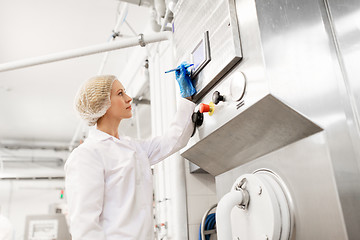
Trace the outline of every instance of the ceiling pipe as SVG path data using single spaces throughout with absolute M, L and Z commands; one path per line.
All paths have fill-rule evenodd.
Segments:
M 169 10 L 173 13 L 174 13 L 176 5 L 177 5 L 178 0 L 166 0 L 166 5 Z
M 36 156 L 38 157 L 26 156 L 2 156 L 1 159 L 2 162 L 13 163 L 17 162 L 26 163 L 45 163 L 43 162 L 51 163 L 55 163 L 59 166 L 63 165 L 64 161 L 62 158 L 58 157 L 44 157 Z
M 154 2 L 154 0 L 120 0 L 121 2 L 125 2 L 136 5 L 141 6 L 146 6 L 144 7 L 153 6 Z
M 8 176 L 0 176 L 0 180 L 22 180 L 20 181 L 27 180 L 32 180 L 30 181 L 37 180 L 63 180 L 66 178 L 63 176 L 49 176 L 33 177 L 24 177 Z
M 10 150 L 29 149 L 34 150 L 38 149 L 43 150 L 64 151 L 67 152 L 68 150 L 68 146 L 66 142 L 42 142 L 38 141 L 34 142 L 15 140 L 3 140 L 1 141 L 0 142 L 0 151 L 6 149 L 6 150 Z
M 155 33 L 143 35 L 141 33 L 138 37 L 134 37 L 113 42 L 100 44 L 82 48 L 62 52 L 43 56 L 26 59 L 7 63 L 0 64 L 0 72 L 2 72 L 33 66 L 48 63 L 69 59 L 84 56 L 90 55 L 103 52 L 115 50 L 123 48 L 131 47 L 139 45 L 144 46 L 147 44 L 152 43 L 168 40 L 172 38 L 172 32 L 158 32 L 160 33 Z
M 157 14 L 159 18 L 159 19 L 164 17 L 165 15 L 166 8 L 165 4 L 165 0 L 154 0 L 154 6 L 156 10 Z
M 113 30 L 113 33 L 108 41 L 109 42 L 111 42 L 115 40 L 119 33 L 120 29 L 122 25 L 125 21 L 128 11 L 128 3 L 124 3 L 122 7 L 121 8 L 116 24 Z M 98 75 L 100 75 L 102 74 L 106 63 L 109 55 L 109 52 L 106 52 L 101 63 L 98 73 Z
M 151 8 L 150 11 L 150 25 L 152 30 L 156 32 L 159 32 L 161 28 L 161 26 L 158 22 L 157 17 L 158 16 L 155 8 Z
M 161 31 L 172 30 L 168 28 L 167 27 L 167 23 L 171 22 L 170 21 L 170 19 L 172 19 L 173 14 L 169 8 L 167 8 L 166 11 L 164 18 L 163 24 L 162 24 L 160 32 Z

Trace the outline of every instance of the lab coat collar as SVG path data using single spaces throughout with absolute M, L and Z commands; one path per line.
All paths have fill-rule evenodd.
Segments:
M 91 128 L 90 127 L 89 134 L 88 138 L 95 139 L 93 140 L 99 141 L 103 141 L 109 139 L 111 139 L 119 141 L 120 140 L 110 135 L 109 134 L 97 129 L 96 126 Z

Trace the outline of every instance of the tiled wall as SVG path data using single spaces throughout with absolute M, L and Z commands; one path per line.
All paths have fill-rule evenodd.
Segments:
M 198 240 L 199 232 L 199 227 L 203 216 L 206 211 L 213 205 L 217 203 L 215 183 L 215 177 L 209 174 L 205 173 L 190 173 L 189 168 L 189 162 L 185 161 L 186 180 L 187 196 L 188 216 L 188 220 L 189 240 Z M 215 240 L 217 236 L 213 236 L 210 240 Z

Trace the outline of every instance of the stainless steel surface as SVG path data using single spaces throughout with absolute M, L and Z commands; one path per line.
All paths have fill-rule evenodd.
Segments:
M 356 115 L 348 109 L 355 110 L 351 104 L 352 95 L 348 91 L 353 88 L 348 85 L 341 68 L 342 64 L 338 57 L 333 39 L 337 37 L 330 30 L 331 21 L 326 11 L 326 4 L 321 1 L 308 1 L 282 1 L 278 2 L 258 1 L 257 7 L 264 57 L 267 68 L 267 74 L 270 85 L 270 92 L 281 99 L 286 100 L 290 106 L 307 116 L 325 129 L 327 145 L 335 177 L 335 183 L 347 232 L 341 239 L 359 239 L 360 235 L 360 190 L 359 185 L 360 181 L 358 143 L 359 135 L 355 121 Z M 357 8 L 358 4 L 348 2 L 344 6 Z M 356 48 L 355 42 L 349 44 Z M 318 189 L 320 195 L 325 191 Z M 293 156 L 293 152 L 289 152 L 289 157 Z M 355 22 L 349 25 L 354 27 Z M 345 68 L 347 63 L 343 62 Z
M 360 70 L 358 63 L 360 56 L 360 7 L 360 1 L 356 0 L 324 0 L 327 7 L 329 18 L 329 26 L 333 32 L 333 38 L 336 49 L 337 57 L 341 71 L 342 76 L 344 79 L 344 89 L 341 93 L 345 98 L 348 97 L 348 105 L 345 112 L 346 112 L 348 123 L 351 124 L 353 129 L 358 131 L 350 131 L 354 142 L 354 148 L 358 150 L 357 154 L 359 165 L 360 163 L 360 148 L 356 147 L 360 145 L 360 83 L 359 78 L 360 74 Z
M 243 100 L 222 102 L 218 104 L 212 116 L 205 114 L 203 123 L 183 154 L 190 153 L 200 167 L 209 170 L 216 178 L 218 200 L 228 192 L 232 184 L 240 175 L 252 172 L 260 168 L 267 168 L 275 172 L 285 183 L 290 193 L 294 210 L 295 226 L 291 240 L 323 239 L 360 239 L 360 168 L 360 135 L 359 131 L 360 93 L 359 69 L 360 49 L 359 16 L 360 2 L 353 0 L 346 1 L 342 0 L 281 0 L 277 1 L 265 0 L 236 0 L 236 9 L 239 25 L 243 59 L 206 94 L 198 102 L 208 103 L 211 99 L 212 92 L 218 90 L 222 95 L 229 96 L 229 81 L 236 72 L 242 72 L 246 78 L 246 88 Z M 273 119 L 276 114 L 270 110 L 275 107 L 279 107 L 280 103 L 324 130 L 320 132 L 314 131 L 295 141 L 289 141 L 277 147 L 271 147 L 271 137 L 277 138 L 275 128 L 265 129 L 270 132 L 270 139 L 255 138 L 269 118 L 280 124 L 289 120 L 287 111 L 279 111 L 284 115 L 278 119 Z M 257 104 L 268 97 L 275 99 L 266 110 L 260 110 L 265 114 L 262 118 L 257 115 Z M 301 121 L 296 122 L 290 121 L 294 124 L 293 131 L 298 128 L 301 133 Z M 254 141 L 246 145 L 244 140 L 253 138 Z M 251 153 L 247 156 L 241 155 L 247 151 Z M 237 135 L 242 128 L 243 135 Z
M 347 235 L 343 219 L 343 214 L 339 202 L 338 194 L 335 182 L 331 160 L 329 158 L 329 151 L 326 139 L 327 137 L 325 132 L 321 132 L 316 134 L 285 147 L 225 173 L 216 177 L 216 186 L 218 199 L 229 191 L 234 181 L 240 176 L 246 173 L 251 173 L 261 168 L 271 169 L 284 183 L 289 193 L 289 204 L 294 216 L 294 228 L 292 231 L 292 240 L 326 239 L 347 239 Z
M 183 61 L 191 62 L 191 53 L 202 39 L 205 32 L 209 31 L 209 40 L 211 60 L 197 76 L 194 81 L 196 85 L 197 93 L 194 97 L 194 101 L 198 99 L 204 94 L 228 71 L 240 60 L 242 56 L 239 32 L 235 9 L 234 0 L 204 0 L 192 1 L 180 0 L 177 5 L 174 15 L 173 27 L 174 33 L 174 42 L 176 50 L 176 63 L 178 64 Z
M 259 101 L 234 118 L 227 122 L 220 128 L 212 132 L 201 140 L 196 142 L 199 137 L 194 139 L 188 146 L 188 149 L 182 153 L 183 157 L 196 164 L 214 176 L 218 175 L 263 155 L 318 132 L 322 130 L 321 128 L 271 95 L 267 95 Z M 213 117 L 224 115 L 231 106 L 225 108 L 215 109 Z M 204 127 L 206 126 L 206 122 L 204 122 Z
M 189 169 L 190 173 L 208 173 L 205 171 L 197 165 L 191 162 L 189 162 Z

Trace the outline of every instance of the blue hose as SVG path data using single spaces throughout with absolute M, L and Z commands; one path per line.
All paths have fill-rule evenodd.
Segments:
M 211 213 L 213 214 L 208 215 L 205 220 L 205 224 L 204 231 L 209 230 L 213 230 L 215 227 L 216 222 L 215 213 Z M 201 225 L 200 223 L 199 234 L 199 240 L 202 240 L 201 233 Z M 205 240 L 210 240 L 210 235 L 205 235 Z

